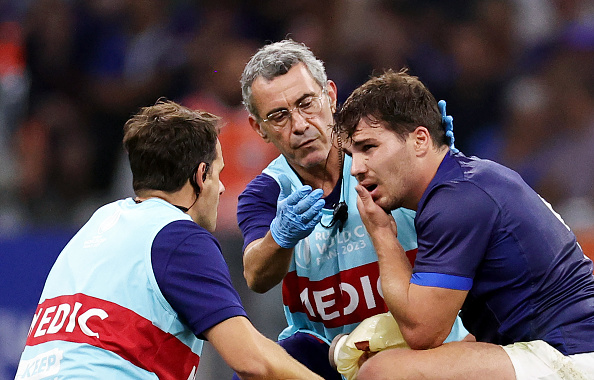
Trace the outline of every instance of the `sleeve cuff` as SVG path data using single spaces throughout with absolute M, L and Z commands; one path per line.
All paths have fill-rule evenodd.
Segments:
M 432 273 L 425 272 L 421 273 L 413 273 L 410 283 L 422 286 L 428 286 L 467 291 L 471 289 L 473 284 L 473 279 L 465 277 L 439 273 Z

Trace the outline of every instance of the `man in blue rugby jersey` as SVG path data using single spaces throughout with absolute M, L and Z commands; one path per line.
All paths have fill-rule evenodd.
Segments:
M 594 379 L 594 282 L 592 261 L 585 257 L 574 235 L 558 214 L 513 171 L 494 162 L 466 156 L 449 149 L 443 132 L 438 104 L 423 84 L 405 71 L 389 71 L 371 79 L 352 93 L 345 103 L 337 119 L 336 131 L 347 140 L 345 146 L 352 159 L 351 173 L 358 179 L 358 207 L 378 255 L 384 297 L 410 349 L 389 349 L 371 356 L 360 368 L 358 379 L 587 379 Z M 415 224 L 418 238 L 418 252 L 412 269 L 399 242 L 400 225 L 388 212 L 399 207 L 416 210 Z M 478 342 L 457 342 L 442 344 L 459 312 L 464 324 Z

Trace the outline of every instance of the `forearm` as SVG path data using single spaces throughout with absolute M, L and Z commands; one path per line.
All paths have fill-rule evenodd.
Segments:
M 389 309 L 397 322 L 404 337 L 409 346 L 414 349 L 425 349 L 440 346 L 449 334 L 459 311 L 467 295 L 467 291 L 450 289 L 446 287 L 424 286 L 411 283 L 412 268 L 403 248 L 397 240 L 397 226 L 394 219 L 381 208 L 373 202 L 369 193 L 363 186 L 357 185 L 356 189 L 359 196 L 357 206 L 377 253 L 384 299 Z
M 237 374 L 242 379 L 321 379 L 303 365 L 290 356 L 281 346 L 266 337 L 256 330 L 246 317 L 234 317 L 221 322 L 203 333 L 225 361 Z
M 245 250 L 243 259 L 244 271 L 244 276 L 249 288 L 259 293 L 264 293 L 280 283 L 289 270 L 293 249 L 282 248 L 276 243 L 268 231 L 265 237 L 252 242 Z
M 373 244 L 377 251 L 381 277 L 381 283 L 385 301 L 390 311 L 396 320 L 406 341 L 412 348 L 419 349 L 432 348 L 441 345 L 450 332 L 452 324 L 446 321 L 437 323 L 436 316 L 440 309 L 432 309 L 426 305 L 428 301 L 425 297 L 417 294 L 418 287 L 411 286 L 410 281 L 412 274 L 412 268 L 403 248 L 394 234 L 385 231 L 372 236 Z
M 260 357 L 266 358 L 266 363 L 262 367 L 266 367 L 265 376 L 257 375 L 255 376 L 249 375 L 239 377 L 243 379 L 257 379 L 261 378 L 272 379 L 312 379 L 317 380 L 322 378 L 309 370 L 307 367 L 293 358 L 279 345 L 271 340 L 261 336 L 260 342 L 258 343 L 259 349 L 261 353 Z
M 414 325 L 414 320 L 409 311 L 410 306 L 409 299 L 409 290 L 410 280 L 412 273 L 412 268 L 403 248 L 392 231 L 386 229 L 385 231 L 377 231 L 371 235 L 372 242 L 377 253 L 381 277 L 381 283 L 385 302 L 393 315 L 401 327 L 410 326 Z

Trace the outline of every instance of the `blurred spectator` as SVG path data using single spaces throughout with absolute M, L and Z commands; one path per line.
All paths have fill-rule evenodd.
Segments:
M 554 126 L 549 144 L 544 150 L 550 159 L 545 175 L 537 186 L 537 190 L 556 207 L 571 227 L 582 228 L 594 225 L 594 75 L 592 69 L 594 65 L 594 44 L 590 52 L 561 51 L 552 61 L 545 74 L 553 96 L 552 102 L 554 114 L 551 120 Z M 594 27 L 591 38 L 594 42 Z
M 500 0 L 489 0 L 475 3 L 474 11 L 469 17 L 468 21 L 452 25 L 448 40 L 449 50 L 453 59 L 455 77 L 449 88 L 438 97 L 447 99 L 448 110 L 454 117 L 456 136 L 456 146 L 469 155 L 481 155 L 474 146 L 474 140 L 478 135 L 495 127 L 501 118 L 503 92 L 511 70 L 511 38 L 510 33 L 513 14 L 508 3 Z
M 504 97 L 504 116 L 501 121 L 501 126 L 482 134 L 475 139 L 475 146 L 481 157 L 491 159 L 512 168 L 519 173 L 530 186 L 535 187 L 541 182 L 549 165 L 548 159 L 544 153 L 554 128 L 551 122 L 553 115 L 550 91 L 540 76 L 521 76 L 509 84 Z
M 75 99 L 81 95 L 84 83 L 81 76 L 81 35 L 79 21 L 77 17 L 77 9 L 74 2 L 61 0 L 40 0 L 31 2 L 30 7 L 24 21 L 27 54 L 27 67 L 32 79 L 30 89 L 30 101 L 32 105 L 42 102 L 49 96 L 67 96 Z
M 0 237 L 6 231 L 11 231 L 21 223 L 24 216 L 20 210 L 20 205 L 16 197 L 16 164 L 11 144 L 14 132 L 25 116 L 27 108 L 27 101 L 29 90 L 29 76 L 26 70 L 25 45 L 22 26 L 18 22 L 11 19 L 0 19 L 0 163 L 0 222 Z M 0 8 L 0 12 L 4 11 L 4 15 L 9 13 L 7 9 Z
M 427 84 L 437 97 L 448 100 L 448 110 L 455 118 L 457 145 L 464 153 L 491 156 L 516 169 L 556 206 L 574 204 L 565 198 L 591 203 L 592 194 L 580 189 L 592 188 L 588 168 L 580 169 L 581 177 L 568 188 L 567 175 L 578 166 L 566 167 L 571 159 L 558 159 L 550 168 L 540 163 L 575 143 L 574 138 L 585 146 L 592 95 L 594 6 L 587 0 L 457 0 L 446 3 L 435 0 L 404 1 L 370 0 L 319 1 L 309 0 L 288 3 L 233 0 L 194 2 L 187 0 L 40 0 L 23 2 L 10 0 L 0 3 L 0 80 L 0 146 L 7 163 L 0 172 L 2 187 L 14 186 L 16 175 L 9 162 L 14 157 L 26 158 L 31 173 L 53 173 L 56 169 L 53 148 L 35 152 L 32 147 L 48 145 L 30 136 L 43 136 L 54 144 L 65 136 L 55 131 L 69 130 L 76 140 L 90 141 L 85 153 L 77 153 L 88 174 L 80 177 L 79 197 L 98 203 L 120 182 L 115 166 L 122 153 L 120 142 L 123 121 L 133 112 L 163 96 L 224 114 L 227 124 L 220 137 L 228 144 L 228 192 L 224 197 L 221 226 L 234 230 L 234 187 L 253 174 L 274 150 L 251 139 L 239 100 L 238 67 L 244 63 L 253 47 L 288 36 L 309 45 L 326 64 L 328 73 L 340 83 L 339 102 L 374 71 L 407 66 Z M 43 177 L 20 173 L 19 178 L 37 186 L 21 192 L 25 205 L 38 198 L 56 199 L 58 184 L 40 185 Z M 42 123 L 48 137 L 39 131 L 39 109 L 57 112 Z M 56 128 L 50 120 L 64 120 L 69 113 L 78 125 Z M 9 146 L 17 129 L 20 155 L 13 155 Z M 49 104 L 66 104 L 65 111 Z M 552 120 L 556 131 L 552 139 Z
M 217 49 L 209 57 L 209 62 L 202 62 L 203 40 L 199 39 L 188 49 L 195 54 L 191 60 L 195 69 L 188 78 L 196 86 L 196 90 L 190 93 L 182 99 L 182 104 L 190 108 L 207 110 L 223 117 L 224 123 L 219 136 L 224 152 L 225 168 L 221 174 L 221 179 L 226 188 L 219 205 L 219 230 L 229 230 L 238 231 L 236 218 L 237 198 L 250 180 L 261 172 L 272 159 L 280 154 L 272 144 L 266 144 L 251 128 L 248 122 L 248 114 L 241 102 L 241 93 L 238 89 L 239 81 L 245 64 L 257 48 L 255 44 L 247 40 L 225 38 L 216 40 Z
M 153 103 L 161 96 L 171 97 L 176 71 L 182 65 L 185 58 L 183 48 L 176 45 L 176 37 L 170 28 L 170 2 L 165 0 L 128 0 L 124 1 L 102 0 L 85 1 L 83 17 L 89 31 L 87 35 L 89 39 L 84 63 L 85 86 L 84 93 L 86 110 L 91 124 L 93 140 L 97 150 L 93 173 L 94 186 L 97 190 L 106 191 L 114 174 L 114 168 L 121 149 L 122 126 L 128 116 L 142 106 Z
M 18 185 L 19 198 L 27 210 L 31 223 L 53 225 L 72 222 L 76 220 L 78 208 L 90 194 L 91 172 L 91 165 L 93 154 L 93 146 L 90 140 L 88 128 L 77 107 L 68 97 L 61 95 L 49 96 L 35 105 L 29 118 L 21 125 L 14 138 L 17 161 Z

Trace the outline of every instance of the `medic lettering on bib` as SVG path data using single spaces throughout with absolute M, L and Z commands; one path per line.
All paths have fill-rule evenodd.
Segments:
M 323 323 L 327 327 L 331 328 L 359 322 L 366 318 L 388 310 L 381 293 L 379 278 L 379 268 L 377 262 L 350 269 L 319 281 L 312 281 L 304 277 L 298 277 L 294 271 L 288 273 L 283 282 L 283 287 L 282 291 L 284 304 L 293 312 L 304 312 L 310 320 Z
M 72 333 L 77 326 L 82 333 L 90 337 L 94 337 L 99 338 L 99 333 L 90 329 L 87 323 L 89 319 L 95 317 L 103 320 L 109 316 L 105 310 L 98 308 L 91 308 L 81 313 L 80 310 L 83 305 L 79 302 L 74 302 L 74 304 L 62 303 L 56 306 L 50 306 L 46 308 L 39 307 L 33 319 L 31 327 L 29 331 L 29 337 L 35 325 L 36 326 L 33 338 L 41 337 L 47 334 L 55 334 L 59 332 Z
M 374 315 L 389 311 L 384 301 L 380 283 L 379 266 L 376 261 L 368 264 L 342 271 L 337 274 L 318 281 L 310 281 L 307 277 L 298 277 L 295 271 L 290 272 L 284 277 L 282 290 L 283 302 L 291 312 L 301 312 L 306 314 L 311 321 L 322 322 L 327 328 L 332 328 L 359 322 Z M 406 252 L 409 258 L 413 263 L 417 249 Z
M 188 378 L 188 374 L 194 373 L 200 358 L 191 348 L 169 333 L 160 329 L 149 320 L 131 310 L 112 302 L 78 293 L 73 295 L 62 296 L 46 300 L 39 304 L 31 325 L 26 343 L 27 346 L 34 346 L 53 341 L 64 341 L 91 345 L 114 353 L 133 364 L 156 374 L 159 379 L 171 379 Z M 43 357 L 37 357 L 22 363 L 18 366 L 27 379 L 35 376 L 33 372 L 47 372 L 59 368 L 58 356 L 53 357 L 49 354 Z M 68 354 L 65 350 L 64 357 Z

